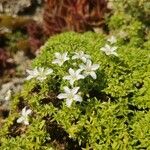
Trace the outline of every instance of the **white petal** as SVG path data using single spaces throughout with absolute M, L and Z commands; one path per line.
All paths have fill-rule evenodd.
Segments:
M 26 77 L 26 80 L 29 80 L 35 77 L 32 75 L 28 75 L 30 76 Z
M 101 47 L 103 48 L 100 48 L 100 50 L 105 52 L 106 51 L 105 47 Z
M 24 121 L 24 117 L 21 117 L 17 119 L 17 123 L 20 123 Z
M 69 70 L 69 74 L 73 76 L 75 73 L 75 72 L 71 67 Z
M 72 99 L 66 99 L 66 103 L 67 107 L 70 107 L 73 101 Z
M 91 60 L 88 59 L 87 61 L 87 65 L 88 67 L 91 66 L 92 63 Z
M 112 44 L 116 42 L 116 40 L 117 42 L 116 37 L 112 36 L 106 40 Z
M 115 51 L 117 48 L 118 47 L 112 47 L 112 51 Z
M 38 72 L 44 72 L 44 68 L 43 67 L 41 68 L 42 67 L 38 68 Z
M 97 70 L 99 68 L 99 64 L 93 64 L 92 66 L 92 70 Z
M 23 115 L 21 116 L 25 116 L 26 114 L 26 108 L 25 106 L 22 110 L 21 114 Z
M 10 100 L 12 91 L 10 90 L 8 90 L 5 97 L 5 100 L 8 101 Z
M 34 72 L 31 70 L 26 69 L 26 71 L 28 74 L 32 74 Z
M 109 50 L 111 48 L 107 43 L 105 46 L 105 49 Z
M 85 63 L 87 59 L 86 57 L 82 57 L 81 60 Z
M 23 123 L 26 125 L 29 125 L 29 123 L 27 119 L 25 120 L 24 121 Z
M 60 62 L 60 60 L 58 59 L 56 59 L 51 62 L 54 64 L 59 64 Z
M 79 69 L 76 71 L 76 75 L 79 75 L 82 70 L 83 69 Z
M 65 52 L 62 56 L 62 57 L 65 63 L 66 60 L 69 60 L 69 56 L 68 58 L 67 55 L 69 53 Z
M 70 93 L 71 91 L 66 85 L 64 88 L 65 93 Z
M 62 66 L 64 62 L 65 61 L 61 61 L 57 64 L 60 66 Z
M 47 75 L 52 73 L 53 71 L 51 68 L 49 69 L 47 69 L 45 73 Z
M 74 98 L 75 101 L 77 101 L 81 102 L 82 101 L 82 97 L 79 95 L 75 95 Z
M 91 72 L 90 73 L 91 77 L 94 79 L 98 78 L 97 77 L 95 72 L 93 71 Z
M 118 57 L 118 54 L 115 52 L 112 53 L 112 54 Z
M 67 98 L 67 94 L 63 93 L 60 94 L 56 97 L 59 99 L 63 99 Z
M 74 87 L 71 92 L 75 95 L 78 91 L 79 89 L 79 87 Z
M 71 79 L 70 82 L 71 86 L 72 84 L 72 87 L 75 81 L 74 79 Z
M 63 55 L 66 57 L 68 53 L 69 52 L 65 52 Z
M 30 109 L 28 109 L 26 112 L 27 116 L 28 115 L 33 111 Z
M 71 80 L 72 79 L 70 75 L 68 76 L 64 76 L 63 79 L 66 80 Z
M 85 78 L 84 75 L 78 75 L 78 81 L 80 79 L 84 79 Z
M 84 76 L 85 79 L 89 74 L 90 73 L 85 70 L 83 73 L 85 74 L 83 74 Z
M 84 64 L 81 64 L 79 65 L 80 69 L 84 70 L 86 67 Z
M 42 76 L 44 77 L 39 76 L 38 78 L 37 76 L 37 80 L 42 81 L 46 79 L 46 76 Z

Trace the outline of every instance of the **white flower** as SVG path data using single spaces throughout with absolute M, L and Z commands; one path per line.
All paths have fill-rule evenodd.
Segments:
M 43 81 L 44 80 L 48 77 L 46 76 L 50 74 L 54 71 L 50 68 L 48 69 L 41 68 L 38 68 L 38 73 L 37 80 Z
M 67 57 L 67 52 L 66 52 L 62 54 L 57 52 L 55 54 L 56 59 L 51 62 L 54 64 L 59 64 L 57 65 L 62 66 L 65 61 L 69 60 L 69 57 Z
M 105 46 L 100 49 L 100 50 L 105 52 L 106 55 L 113 55 L 117 56 L 119 55 L 115 52 L 117 48 L 118 47 L 112 47 L 107 44 Z
M 29 74 L 27 78 L 25 79 L 27 80 L 31 80 L 29 79 L 36 78 L 38 80 L 42 81 L 46 79 L 48 77 L 46 76 L 50 74 L 54 71 L 50 68 L 51 69 L 37 68 L 37 67 L 32 70 L 28 70 L 27 68 L 26 72 Z
M 63 79 L 69 80 L 70 83 L 73 87 L 74 82 L 80 79 L 84 79 L 84 76 L 79 73 L 83 70 L 79 69 L 75 71 L 71 68 L 69 70 L 69 74 L 71 75 L 65 76 L 64 75 Z
M 106 40 L 112 44 L 116 43 L 117 41 L 116 37 L 112 36 Z
M 69 89 L 69 88 L 65 86 L 64 89 L 65 93 L 62 93 L 57 96 L 59 99 L 66 99 L 66 104 L 69 108 L 70 107 L 73 101 L 77 101 L 81 102 L 82 101 L 82 97 L 79 95 L 77 93 L 79 89 L 79 87 L 74 87 L 73 89 Z
M 29 79 L 36 78 L 38 75 L 38 71 L 37 67 L 32 70 L 28 70 L 27 68 L 26 72 L 29 74 L 27 78 L 25 79 L 27 80 L 31 80 Z
M 10 90 L 8 90 L 4 99 L 6 100 L 4 101 L 9 101 L 10 100 L 12 91 Z
M 86 54 L 82 51 L 78 51 L 80 52 L 75 52 L 75 55 L 71 57 L 73 58 L 71 59 L 80 59 L 85 63 L 88 58 L 89 60 L 90 56 Z
M 21 115 L 21 117 L 17 119 L 17 123 L 22 123 L 26 125 L 29 125 L 28 116 L 32 111 L 33 110 L 27 109 L 27 111 L 25 106 L 22 110 Z
M 90 75 L 93 79 L 96 79 L 97 77 L 95 71 L 96 70 L 99 68 L 99 64 L 92 64 L 91 60 L 87 60 L 86 64 L 81 64 L 80 67 L 83 71 L 84 70 L 85 77 L 86 76 Z

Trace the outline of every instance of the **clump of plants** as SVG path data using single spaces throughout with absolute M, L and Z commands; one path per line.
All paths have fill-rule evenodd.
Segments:
M 49 39 L 41 49 L 41 53 L 33 62 L 33 68 L 27 70 L 27 77 L 22 91 L 14 96 L 12 96 L 12 100 L 10 106 L 10 113 L 5 123 L 3 123 L 0 133 L 0 144 L 2 149 L 83 149 L 93 149 L 97 150 L 102 149 L 150 149 L 150 131 L 149 127 L 150 119 L 150 88 L 149 84 L 150 66 L 149 50 L 145 48 L 138 48 L 130 43 L 127 44 L 122 37 L 108 36 L 91 32 L 80 34 L 72 32 L 68 32 L 56 36 Z
M 11 97 L 9 105 L 10 109 L 8 117 L 1 125 L 0 136 L 0 147 L 7 150 L 24 149 L 46 150 L 53 149 L 69 149 L 106 150 L 110 149 L 114 150 L 131 149 L 150 149 L 150 130 L 149 126 L 150 122 L 150 63 L 149 42 L 150 44 L 147 22 L 143 21 L 140 15 L 134 16 L 140 7 L 133 8 L 130 13 L 127 8 L 132 5 L 129 1 L 121 13 L 119 8 L 108 20 L 109 35 L 97 33 L 89 32 L 82 34 L 71 32 L 60 34 L 50 38 L 41 48 L 41 52 L 32 63 L 32 68 L 26 70 L 26 79 L 22 91 L 14 95 L 9 96 L 8 102 Z M 118 3 L 118 8 L 123 7 L 124 0 L 122 3 Z M 141 2 L 142 9 L 146 7 L 142 1 Z M 145 8 L 141 13 L 146 13 Z
M 150 27 L 149 28 L 150 20 L 149 21 L 150 14 L 150 2 L 149 2 L 145 0 L 129 0 L 131 1 L 125 0 L 121 0 L 123 1 L 114 1 L 110 2 L 112 7 L 112 15 L 109 17 L 107 19 L 109 31 L 111 34 L 115 34 L 117 36 L 121 36 L 125 39 L 124 42 L 130 42 L 132 46 L 133 45 L 134 45 L 138 47 L 142 47 L 144 43 L 144 46 L 149 49 L 149 42 L 148 42 L 150 38 L 150 31 L 149 33 Z

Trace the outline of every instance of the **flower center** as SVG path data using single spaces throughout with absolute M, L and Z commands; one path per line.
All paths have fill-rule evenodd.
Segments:
M 69 93 L 68 98 L 69 99 L 73 99 L 74 97 L 73 93 Z

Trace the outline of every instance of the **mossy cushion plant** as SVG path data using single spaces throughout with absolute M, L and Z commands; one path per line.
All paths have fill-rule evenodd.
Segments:
M 41 54 L 33 61 L 33 68 L 27 71 L 28 75 L 23 88 L 21 92 L 12 97 L 9 116 L 3 125 L 0 131 L 0 148 L 4 150 L 12 150 L 33 149 L 38 150 L 61 149 L 82 149 L 106 150 L 110 149 L 115 150 L 150 149 L 150 130 L 149 126 L 150 122 L 150 51 L 143 48 L 138 48 L 129 44 L 122 42 L 122 37 L 107 36 L 102 34 L 88 32 L 83 34 L 70 32 L 51 37 L 41 49 Z

